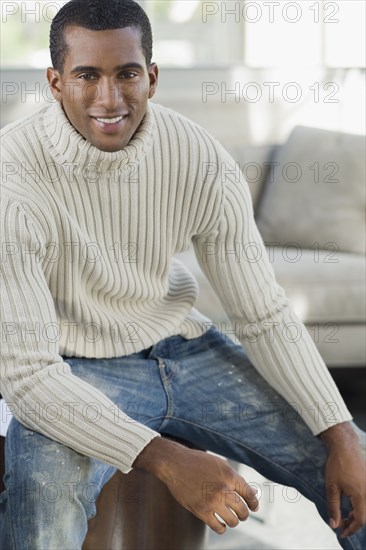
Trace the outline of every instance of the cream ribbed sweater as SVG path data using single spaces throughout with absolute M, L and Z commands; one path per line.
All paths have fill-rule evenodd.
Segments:
M 3 158 L 1 230 L 4 241 L 1 262 L 4 278 L 2 285 L 2 393 L 14 414 L 23 424 L 84 454 L 104 461 L 127 473 L 136 457 L 150 440 L 160 434 L 136 422 L 121 422 L 111 401 L 97 389 L 73 375 L 61 355 L 94 358 L 109 358 L 138 352 L 171 335 L 180 334 L 189 339 L 202 335 L 211 322 L 194 308 L 198 290 L 196 281 L 187 268 L 172 256 L 189 248 L 192 241 L 199 262 L 233 323 L 250 359 L 261 374 L 290 402 L 295 404 L 314 434 L 351 417 L 314 344 L 276 280 L 255 223 L 249 189 L 233 160 L 219 144 L 200 127 L 173 111 L 150 103 L 144 120 L 128 146 L 116 153 L 102 152 L 91 145 L 71 126 L 59 103 L 53 103 L 34 115 L 6 127 L 2 132 Z M 83 416 L 83 406 L 89 403 L 99 403 L 102 416 L 92 424 Z M 301 327 L 301 337 L 292 343 L 286 327 L 289 322 Z M 56 422 L 46 405 L 51 403 L 58 416 Z M 79 403 L 71 416 L 69 402 Z

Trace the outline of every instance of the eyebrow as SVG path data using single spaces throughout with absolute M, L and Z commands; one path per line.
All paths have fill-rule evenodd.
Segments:
M 85 72 L 103 72 L 103 69 L 99 67 L 83 65 L 82 65 L 74 67 L 70 72 L 72 73 Z M 119 65 L 114 68 L 113 71 L 115 72 L 119 72 L 123 70 L 130 69 L 134 68 L 140 70 L 144 71 L 144 67 L 140 64 L 135 62 L 131 62 L 123 65 Z

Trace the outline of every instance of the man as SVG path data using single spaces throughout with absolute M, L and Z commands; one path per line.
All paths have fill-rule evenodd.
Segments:
M 117 469 L 127 474 L 133 467 L 148 470 L 160 478 L 178 501 L 220 534 L 259 507 L 256 495 L 243 478 L 218 457 L 190 449 L 160 435 L 174 436 L 251 466 L 270 479 L 295 487 L 315 502 L 321 515 L 337 532 L 343 548 L 365 548 L 365 470 L 358 435 L 350 423 L 352 418 L 313 343 L 276 280 L 254 221 L 250 195 L 244 178 L 238 181 L 233 160 L 217 142 L 201 128 L 175 112 L 149 102 L 157 87 L 158 67 L 151 62 L 152 42 L 150 24 L 143 10 L 131 0 L 72 0 L 59 11 L 52 23 L 50 41 L 52 64 L 46 73 L 56 103 L 31 116 L 6 127 L 3 132 L 2 226 L 5 244 L 3 298 L 2 392 L 14 415 L 6 439 L 6 489 L 1 499 L 2 547 L 21 549 L 81 548 L 99 491 Z M 194 308 L 198 286 L 188 270 L 172 256 L 188 248 L 192 242 L 202 267 L 235 325 L 241 345 L 228 339 Z M 255 262 L 228 252 L 253 242 L 261 252 Z M 301 338 L 291 343 L 283 336 L 289 322 L 301 327 Z M 57 491 L 52 499 L 43 487 Z M 228 254 L 211 253 L 221 247 Z M 221 486 L 221 491 L 204 490 Z

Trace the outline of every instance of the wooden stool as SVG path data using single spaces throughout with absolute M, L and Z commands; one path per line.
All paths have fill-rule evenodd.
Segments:
M 89 521 L 89 529 L 83 545 L 83 550 L 201 550 L 207 547 L 208 528 L 205 524 L 177 503 L 163 483 L 151 474 L 140 470 L 133 470 L 127 475 L 117 471 L 103 488 L 97 500 L 97 515 Z M 3 482 L 4 468 L 4 446 L 5 438 L 0 437 L 0 491 L 4 489 Z M 193 448 L 189 443 L 175 439 L 181 443 Z

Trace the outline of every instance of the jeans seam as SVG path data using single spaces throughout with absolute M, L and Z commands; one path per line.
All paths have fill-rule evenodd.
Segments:
M 6 510 L 5 510 L 7 525 L 9 528 L 9 536 L 11 540 L 12 546 L 12 548 L 16 549 L 15 542 L 14 531 L 13 522 L 12 520 L 13 516 L 11 502 L 10 495 L 8 491 L 6 489 L 6 500 L 5 504 Z
M 217 431 L 207 427 L 188 420 L 173 416 L 169 416 L 169 420 L 176 420 L 180 422 L 194 426 L 198 428 L 203 429 L 213 434 L 221 436 L 220 438 L 226 439 L 234 442 L 245 449 L 247 449 L 256 454 L 267 461 L 271 464 L 285 472 L 289 474 L 288 470 L 283 466 L 276 463 L 272 459 L 262 455 L 263 454 L 247 445 L 244 445 L 242 442 L 231 437 L 223 434 Z M 325 504 L 327 503 L 326 498 L 322 497 L 318 491 L 314 493 L 318 494 Z M 291 472 L 289 473 L 292 475 L 303 483 L 303 480 L 293 473 Z M 305 481 L 305 484 L 313 491 L 314 491 L 313 487 Z
M 289 471 L 282 466 L 274 462 L 269 458 L 264 456 L 259 452 L 237 440 L 221 433 L 196 423 L 179 418 L 180 417 L 169 416 L 169 420 L 176 420 L 184 423 L 189 424 L 198 428 L 207 430 L 211 433 L 219 435 L 222 438 L 233 441 L 238 444 L 242 447 L 249 450 L 258 455 L 272 464 L 276 467 L 298 479 L 301 483 L 306 485 L 311 491 L 315 492 L 327 507 L 327 500 L 306 481 L 301 479 L 295 474 Z M 357 549 L 352 540 L 347 537 L 347 542 L 352 548 Z
M 167 418 L 171 418 L 175 408 L 173 399 L 173 395 L 169 383 L 172 377 L 165 374 L 165 368 L 164 364 L 165 358 L 157 357 L 159 365 L 159 372 L 161 380 L 167 400 L 167 411 L 161 424 L 161 427 Z M 174 372 L 173 375 L 174 377 Z
M 170 416 L 168 420 L 176 420 L 180 422 L 194 426 L 201 429 L 204 429 L 210 433 L 219 435 L 221 438 L 226 439 L 232 441 L 236 443 L 240 446 L 251 451 L 275 466 L 277 468 L 279 468 L 283 471 L 299 480 L 303 484 L 307 486 L 311 491 L 318 495 L 322 502 L 327 506 L 327 500 L 305 480 L 301 479 L 296 473 L 290 472 L 281 465 L 278 464 L 271 459 L 262 455 L 261 453 L 257 451 L 237 440 L 231 437 L 225 435 L 221 433 L 201 425 L 194 422 L 185 420 L 178 417 Z M 357 546 L 355 546 L 352 540 L 347 536 L 347 542 L 353 549 L 357 550 Z M 337 534 L 335 533 L 337 537 L 338 538 Z

